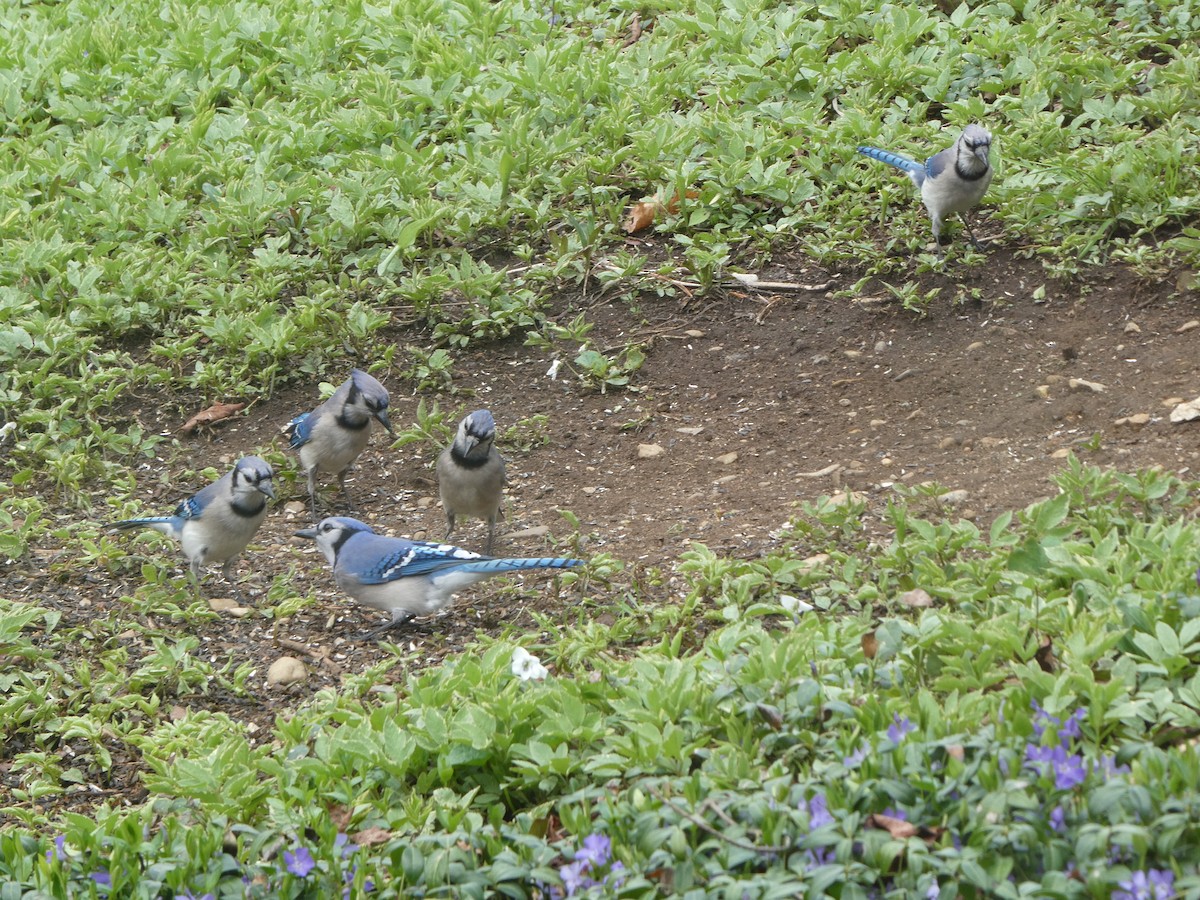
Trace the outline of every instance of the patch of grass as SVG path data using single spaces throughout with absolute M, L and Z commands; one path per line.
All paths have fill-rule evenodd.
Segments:
M 561 889 L 581 874 L 621 892 L 756 890 L 778 893 L 953 890 L 964 897 L 1020 896 L 1018 887 L 1090 898 L 1150 873 L 1184 891 L 1195 882 L 1200 833 L 1180 811 L 1199 801 L 1186 735 L 1199 725 L 1200 598 L 1194 577 L 1200 532 L 1189 512 L 1196 487 L 1161 473 L 1122 475 L 1072 463 L 1058 479 L 1059 494 L 979 531 L 971 523 L 916 516 L 924 496 L 896 497 L 885 512 L 893 533 L 887 545 L 866 549 L 855 537 L 862 510 L 851 505 L 813 504 L 778 533 L 778 550 L 752 562 L 723 559 L 697 544 L 680 563 L 687 593 L 682 605 L 644 606 L 634 593 L 599 622 L 584 605 L 577 625 L 504 638 L 384 688 L 367 672 L 278 720 L 271 742 L 251 741 L 243 724 L 206 713 L 167 718 L 158 703 L 212 683 L 216 673 L 191 659 L 191 640 L 153 640 L 136 667 L 109 653 L 104 668 L 57 673 L 20 634 L 40 613 L 34 606 L 8 604 L 0 619 L 14 653 L 38 663 L 38 672 L 7 677 L 13 708 L 37 713 L 16 718 L 9 739 L 30 742 L 13 769 L 22 786 L 9 813 L 30 822 L 33 796 L 106 771 L 109 747 L 134 747 L 146 763 L 150 804 L 140 810 L 99 809 L 93 820 L 69 815 L 46 838 L 10 829 L 2 838 L 26 852 L 1 856 L 6 879 L 50 891 L 106 873 L 116 889 L 146 897 L 163 889 L 216 892 L 248 878 L 272 896 L 300 896 L 350 883 L 388 891 L 447 889 L 468 894 L 498 890 L 524 897 Z M 527 681 L 513 660 L 518 646 L 542 659 L 550 673 Z M 915 587 L 928 597 L 914 607 L 904 596 Z M 211 851 L 180 856 L 181 842 Z M 685 639 L 699 628 L 709 631 L 702 644 Z M 584 840 L 608 854 L 590 859 Z M 112 693 L 115 677 L 135 688 Z
M 425 390 L 452 391 L 455 353 L 514 335 L 570 364 L 588 388 L 635 388 L 642 348 L 592 346 L 587 311 L 547 318 L 555 290 L 566 283 L 644 297 L 721 289 L 727 270 L 797 246 L 823 265 L 885 279 L 900 302 L 918 314 L 934 299 L 904 282 L 929 229 L 909 181 L 852 153 L 864 141 L 923 158 L 973 120 L 994 131 L 998 173 L 982 211 L 1058 278 L 1111 258 L 1154 273 L 1199 260 L 1195 20 L 1191 4 L 964 4 L 951 11 L 845 0 L 819 5 L 663 0 L 640 6 L 518 2 L 189 4 L 76 0 L 0 9 L 10 63 L 0 74 L 4 151 L 0 158 L 0 557 L 9 571 L 51 539 L 74 554 L 44 561 L 55 578 L 137 565 L 130 549 L 61 514 L 127 504 L 135 462 L 166 450 L 130 413 L 131 397 L 266 397 L 291 378 L 330 379 L 347 355 Z M 1071 462 L 1054 497 L 981 530 L 925 511 L 935 496 L 898 496 L 885 513 L 891 540 L 874 546 L 862 528 L 863 501 L 813 503 L 779 531 L 779 548 L 756 560 L 729 559 L 696 544 L 666 576 L 593 556 L 575 627 L 516 634 L 375 691 L 370 671 L 279 719 L 269 742 L 224 715 L 169 715 L 176 699 L 219 689 L 245 694 L 250 675 L 203 661 L 195 639 L 150 626 L 205 614 L 152 564 L 129 607 L 144 623 L 97 619 L 68 628 L 35 598 L 0 598 L 0 706 L 8 726 L 0 865 L 7 893 L 285 896 L 420 892 L 532 897 L 578 888 L 641 896 L 655 893 L 1104 897 L 1142 877 L 1199 894 L 1195 733 L 1200 699 L 1195 487 L 1159 473 L 1109 474 Z M 141 767 L 149 801 L 47 819 L 41 800 L 113 782 L 119 759 Z M 622 247 L 624 208 L 644 196 L 675 197 L 652 227 L 666 255 L 652 264 Z M 444 446 L 455 424 L 432 402 L 398 439 Z M 302 605 L 285 575 L 270 586 L 271 615 L 287 616 Z M 547 663 L 548 678 L 524 680 L 512 665 L 518 646 Z M 505 434 L 518 448 L 539 439 L 530 419 Z M 402 329 L 413 349 L 399 358 L 389 330 Z M 986 262 L 953 247 L 959 265 Z M 932 606 L 905 601 L 919 587 Z

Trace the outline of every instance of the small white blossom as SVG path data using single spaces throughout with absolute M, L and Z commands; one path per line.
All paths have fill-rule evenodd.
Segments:
M 0 441 L 3 441 L 11 433 L 16 430 L 16 423 L 11 421 L 0 427 Z
M 523 681 L 536 680 L 542 680 L 549 674 L 547 669 L 538 658 L 520 646 L 513 650 L 511 672 Z
M 814 606 L 793 596 L 787 595 L 780 595 L 779 601 L 784 610 L 794 615 L 805 613 L 813 610 Z
M 551 380 L 556 380 L 561 363 L 561 359 L 555 359 L 546 373 L 546 376 Z

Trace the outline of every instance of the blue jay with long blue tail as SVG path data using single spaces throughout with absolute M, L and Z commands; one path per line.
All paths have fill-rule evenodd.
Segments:
M 401 625 L 411 617 L 429 615 L 447 607 L 456 592 L 483 579 L 504 573 L 532 569 L 560 569 L 584 565 L 582 560 L 563 558 L 491 558 L 445 543 L 411 541 L 379 535 L 363 522 L 349 517 L 328 517 L 312 528 L 296 531 L 295 536 L 313 539 L 331 564 L 336 584 L 358 603 L 391 614 L 391 621 L 362 636 L 368 638 Z
M 457 517 L 476 517 L 488 521 L 488 533 L 485 554 L 491 555 L 496 523 L 499 513 L 505 480 L 505 462 L 495 447 L 496 424 L 489 410 L 478 410 L 461 419 L 454 441 L 439 456 L 436 467 L 440 494 L 448 524 L 446 539 L 453 532 Z
M 232 470 L 191 497 L 180 502 L 171 516 L 128 519 L 112 523 L 109 527 L 122 531 L 140 528 L 154 529 L 179 542 L 184 556 L 188 559 L 194 583 L 198 586 L 203 566 L 210 562 L 221 562 L 223 575 L 236 593 L 241 594 L 233 580 L 232 565 L 249 543 L 265 519 L 268 499 L 274 499 L 273 470 L 266 461 L 255 455 L 239 459 Z
M 302 469 L 306 474 L 313 519 L 316 520 L 316 477 L 319 472 L 337 474 L 343 497 L 349 502 L 349 496 L 345 481 L 348 470 L 366 447 L 373 421 L 378 423 L 390 434 L 395 434 L 388 416 L 389 396 L 387 390 L 372 376 L 356 368 L 352 370 L 350 377 L 324 402 L 311 412 L 300 414 L 290 421 L 284 430 L 291 448 L 299 452 Z
M 954 213 L 960 216 L 973 244 L 979 247 L 966 216 L 967 212 L 979 203 L 991 182 L 994 171 L 990 163 L 991 134 L 977 124 L 969 124 L 953 144 L 921 163 L 885 150 L 868 146 L 858 146 L 857 152 L 906 172 L 920 191 L 923 202 L 931 217 L 933 235 L 938 254 L 942 255 L 941 234 L 943 222 Z

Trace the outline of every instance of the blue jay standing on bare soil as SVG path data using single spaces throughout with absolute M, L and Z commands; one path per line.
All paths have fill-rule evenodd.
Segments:
M 345 479 L 349 468 L 366 447 L 373 419 L 391 434 L 395 434 L 387 414 L 389 399 L 388 391 L 373 377 L 358 369 L 353 369 L 349 378 L 323 403 L 311 412 L 298 415 L 284 429 L 290 448 L 299 452 L 302 469 L 306 473 L 313 518 L 316 519 L 316 476 L 319 472 L 336 473 L 343 496 L 349 502 Z
M 295 536 L 313 539 L 332 566 L 336 584 L 359 604 L 392 614 L 391 621 L 363 635 L 364 639 L 401 625 L 413 616 L 429 615 L 447 606 L 456 592 L 483 579 L 506 572 L 546 568 L 568 568 L 584 565 L 582 560 L 563 558 L 491 558 L 447 544 L 411 541 L 379 535 L 363 522 L 348 517 L 330 517 L 322 520 L 316 527 L 295 532 Z
M 488 521 L 488 535 L 485 552 L 490 555 L 505 481 L 505 463 L 494 445 L 496 427 L 492 414 L 487 410 L 478 410 L 462 418 L 452 445 L 442 451 L 437 462 L 439 489 L 448 524 L 446 539 L 454 531 L 456 516 L 472 516 Z
M 932 231 L 938 254 L 942 255 L 941 232 L 944 221 L 951 215 L 959 214 L 973 244 L 979 247 L 965 214 L 979 203 L 991 182 L 994 171 L 990 163 L 991 134 L 979 125 L 969 124 L 953 145 L 929 158 L 923 164 L 885 150 L 867 146 L 858 146 L 857 152 L 904 171 L 921 191 L 921 197 L 932 219 Z
M 198 587 L 202 566 L 209 562 L 221 562 L 223 575 L 236 593 L 241 594 L 233 580 L 232 564 L 244 550 L 264 520 L 267 512 L 267 500 L 275 497 L 272 482 L 273 470 L 266 461 L 256 456 L 248 456 L 239 460 L 231 471 L 189 498 L 179 503 L 172 516 L 138 518 L 114 522 L 110 527 L 121 531 L 139 528 L 151 528 L 179 541 L 184 556 L 188 559 L 193 579 Z

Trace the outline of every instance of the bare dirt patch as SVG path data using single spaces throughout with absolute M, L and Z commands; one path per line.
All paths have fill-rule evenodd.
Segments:
M 721 554 L 752 557 L 778 546 L 771 534 L 806 502 L 839 490 L 864 491 L 876 510 L 892 495 L 891 485 L 932 481 L 965 493 L 951 512 L 987 527 L 997 514 L 1047 496 L 1067 450 L 1091 463 L 1127 470 L 1155 466 L 1196 478 L 1200 424 L 1168 423 L 1169 401 L 1200 395 L 1200 331 L 1186 328 L 1200 314 L 1194 294 L 1176 295 L 1173 280 L 1147 285 L 1124 270 L 1103 270 L 1072 286 L 1048 283 L 1038 265 L 996 251 L 979 269 L 954 266 L 921 279 L 922 289 L 944 288 L 925 316 L 917 317 L 891 302 L 833 300 L 826 292 L 731 292 L 719 299 L 643 298 L 634 304 L 604 295 L 561 298 L 564 319 L 586 304 L 598 347 L 643 343 L 648 357 L 631 393 L 585 391 L 565 368 L 556 381 L 546 376 L 551 357 L 516 340 L 455 356 L 454 377 L 463 394 L 436 398 L 457 414 L 487 406 L 503 428 L 530 415 L 546 415 L 545 443 L 524 451 L 506 447 L 510 484 L 496 555 L 542 555 L 553 550 L 542 537 L 512 535 L 544 525 L 561 538 L 571 531 L 556 510 L 569 509 L 582 520 L 583 553 L 608 552 L 634 567 L 669 567 L 694 540 Z M 244 590 L 261 601 L 271 577 L 291 571 L 297 593 L 315 591 L 319 601 L 278 624 L 257 614 L 155 623 L 199 638 L 201 655 L 216 664 L 252 662 L 256 669 L 254 696 L 193 695 L 175 701 L 183 708 L 219 709 L 268 733 L 275 715 L 390 656 L 385 647 L 352 639 L 380 618 L 341 597 L 313 546 L 290 535 L 308 524 L 307 511 L 286 512 L 305 499 L 303 480 L 283 484 L 281 500 L 239 568 Z M 491 581 L 468 592 L 443 616 L 395 635 L 411 656 L 386 676 L 390 681 L 459 650 L 478 634 L 535 628 L 534 610 L 567 627 L 578 618 L 578 597 L 555 593 L 552 577 L 534 573 L 519 584 Z M 445 527 L 431 465 L 437 448 L 415 445 L 393 451 L 378 433 L 351 481 L 359 518 L 392 535 L 440 539 Z M 149 508 L 169 509 L 193 484 L 169 487 L 171 470 L 212 465 L 222 469 L 243 453 L 285 444 L 277 431 L 293 414 L 316 404 L 316 384 L 294 385 L 231 423 L 182 443 L 137 474 Z M 70 547 L 38 547 L 39 563 L 58 558 L 54 575 L 30 566 L 8 576 L 13 594 L 62 610 L 68 627 L 100 617 L 139 621 L 137 571 L 122 579 L 61 564 Z M 140 798 L 134 758 L 107 782 L 62 800 L 69 806 Z M 130 411 L 144 426 L 171 432 L 206 402 L 177 396 Z M 305 682 L 278 690 L 265 687 L 266 668 L 282 653 L 303 657 L 311 672 Z M 852 279 L 804 271 L 804 261 L 777 258 L 763 278 L 848 286 Z M 381 376 L 392 392 L 393 420 L 401 429 L 412 419 L 417 400 L 396 377 Z M 455 542 L 478 549 L 487 535 L 484 523 L 468 522 L 455 532 Z M 184 570 L 165 543 L 160 553 L 145 549 L 146 560 Z M 133 628 L 121 640 L 133 661 L 148 648 Z M 206 597 L 223 596 L 225 587 L 215 570 L 205 583 Z M 322 493 L 334 511 L 342 512 L 334 486 Z M 1117 423 L 1137 413 L 1149 414 L 1145 425 Z M 658 444 L 660 455 L 640 458 L 642 444 Z M 396 332 L 394 339 L 423 344 L 420 336 Z

